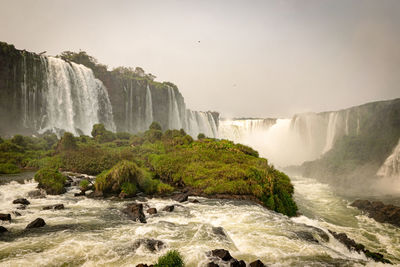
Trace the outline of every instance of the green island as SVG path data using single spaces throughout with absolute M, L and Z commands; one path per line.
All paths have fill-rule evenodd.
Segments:
M 247 146 L 226 140 L 208 138 L 200 133 L 196 141 L 182 130 L 167 130 L 163 132 L 159 123 L 153 122 L 147 131 L 133 135 L 125 132 L 112 133 L 101 124 L 93 125 L 92 137 L 83 136 L 76 137 L 66 131 L 59 140 L 55 134 L 47 133 L 34 137 L 16 135 L 9 139 L 0 139 L 0 173 L 14 173 L 27 169 L 36 170 L 35 179 L 48 194 L 64 194 L 66 180 L 60 171 L 69 171 L 97 176 L 94 185 L 96 196 L 108 196 L 133 197 L 139 192 L 156 196 L 167 196 L 175 191 L 184 191 L 194 195 L 213 198 L 242 199 L 252 200 L 270 209 L 288 216 L 296 216 L 297 206 L 293 199 L 294 188 L 287 175 L 268 164 L 268 160 L 259 157 L 258 152 Z M 79 186 L 84 189 L 90 185 L 84 181 Z

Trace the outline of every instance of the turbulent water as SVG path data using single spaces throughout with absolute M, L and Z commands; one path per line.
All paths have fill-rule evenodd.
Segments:
M 256 204 L 224 200 L 214 200 L 199 198 L 200 203 L 181 203 L 171 213 L 160 211 L 155 215 L 146 215 L 148 223 L 142 224 L 128 220 L 120 211 L 127 202 L 108 200 L 97 200 L 72 196 L 79 189 L 72 187 L 66 194 L 59 196 L 48 196 L 44 199 L 29 199 L 31 203 L 26 210 L 18 210 L 23 216 L 12 218 L 12 223 L 1 223 L 11 231 L 0 239 L 0 266 L 59 266 L 64 264 L 68 266 L 134 266 L 139 263 L 154 263 L 158 257 L 169 249 L 178 249 L 183 255 L 188 266 L 204 266 L 207 262 L 205 252 L 217 248 L 227 248 L 234 257 L 248 262 L 259 259 L 270 266 L 377 266 L 375 262 L 367 260 L 364 255 L 349 251 L 329 234 L 329 241 L 324 241 L 318 228 L 327 234 L 327 229 L 346 233 L 358 242 L 365 244 L 368 249 L 382 253 L 394 263 L 400 264 L 400 229 L 389 225 L 378 223 L 349 206 L 349 201 L 333 193 L 328 186 L 311 179 L 300 177 L 294 177 L 295 195 L 302 217 L 290 218 L 270 211 Z M 27 173 L 15 176 L 2 176 L 0 188 L 0 212 L 10 212 L 15 209 L 12 201 L 18 197 L 26 197 L 28 192 L 35 189 L 37 185 L 34 181 L 26 181 L 22 184 L 11 180 L 19 179 L 24 180 L 31 178 L 32 174 Z M 134 241 L 141 238 L 153 238 L 166 242 L 166 248 L 153 254 L 142 247 L 134 250 Z M 169 200 L 151 199 L 143 199 L 145 207 L 155 207 L 159 210 L 166 205 L 178 203 Z M 44 228 L 25 231 L 24 227 L 37 217 L 43 218 L 47 224 Z M 66 210 L 40 210 L 44 205 L 63 203 Z M 319 243 L 304 239 L 304 232 L 311 233 Z M 223 227 L 226 236 L 219 234 L 215 227 Z

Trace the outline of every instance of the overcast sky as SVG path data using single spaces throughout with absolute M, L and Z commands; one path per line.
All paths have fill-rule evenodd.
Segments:
M 308 0 L 244 1 L 225 0 L 171 1 L 167 0 L 153 1 L 132 1 L 32 0 L 1 0 L 0 17 L 0 40 L 14 44 L 17 48 L 37 52 L 47 51 L 48 55 L 56 55 L 65 50 L 86 51 L 110 68 L 118 66 L 139 66 L 158 77 L 157 81 L 170 81 L 178 85 L 189 108 L 196 110 L 219 110 L 223 116 L 287 117 L 299 112 L 334 110 L 373 101 L 400 97 L 400 0 Z

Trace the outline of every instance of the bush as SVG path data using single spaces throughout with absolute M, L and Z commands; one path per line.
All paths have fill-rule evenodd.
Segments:
M 131 134 L 126 132 L 117 132 L 116 134 L 116 138 L 119 139 L 125 140 L 129 140 L 131 136 Z
M 34 179 L 39 183 L 37 187 L 42 188 L 46 191 L 47 194 L 56 195 L 61 194 L 66 192 L 65 188 L 64 188 L 66 180 L 66 179 L 58 170 L 49 168 L 43 168 L 36 172 Z
M 145 140 L 146 138 L 149 142 L 153 143 L 157 141 L 161 140 L 162 134 L 161 130 L 150 129 L 145 132 Z
M 22 147 L 26 146 L 26 143 L 23 136 L 22 135 L 18 135 L 18 133 L 16 136 L 15 134 L 11 140 L 12 143 L 16 145 L 22 146 Z
M 1 164 L 0 165 L 0 174 L 12 174 L 19 173 L 20 171 L 20 170 L 15 164 L 9 163 L 3 163 Z
M 206 138 L 205 134 L 201 133 L 199 133 L 197 137 L 198 141 L 199 140 Z
M 179 252 L 175 250 L 170 250 L 172 251 L 169 251 L 164 255 L 158 258 L 158 260 L 157 264 L 153 265 L 156 267 L 182 267 L 184 266 L 184 262 Z
M 129 197 L 131 197 L 135 195 L 137 190 L 136 185 L 134 183 L 128 182 L 124 182 L 121 187 L 121 191 L 124 193 Z
M 77 146 L 75 138 L 72 133 L 66 132 L 65 132 L 63 136 L 60 140 L 57 147 L 57 151 L 63 151 L 76 150 L 77 148 Z
M 84 179 L 85 180 L 81 180 L 80 185 L 80 187 L 81 191 L 85 191 L 89 188 L 89 184 L 90 184 L 88 180 Z
M 153 121 L 149 127 L 150 130 L 157 130 L 162 131 L 162 129 L 161 125 L 157 122 L 154 121 L 154 123 Z
M 116 138 L 115 134 L 110 131 L 106 130 L 105 126 L 102 124 L 95 124 L 92 129 L 91 134 L 96 141 L 100 143 L 110 142 L 116 139 Z

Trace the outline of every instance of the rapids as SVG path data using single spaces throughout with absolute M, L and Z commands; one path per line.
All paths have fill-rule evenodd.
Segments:
M 164 206 L 177 203 L 171 200 L 151 199 L 143 199 L 145 207 L 156 207 L 159 213 L 155 215 L 146 215 L 148 223 L 142 224 L 129 220 L 119 211 L 130 201 L 108 200 L 96 200 L 83 197 L 73 197 L 74 193 L 80 191 L 75 187 L 71 187 L 66 194 L 58 196 L 48 196 L 44 199 L 28 199 L 31 203 L 26 210 L 19 210 L 22 216 L 12 218 L 12 223 L 1 222 L 10 232 L 0 238 L 0 266 L 134 266 L 139 263 L 154 263 L 158 257 L 170 249 L 179 249 L 188 266 L 205 266 L 207 262 L 205 252 L 215 248 L 227 248 L 235 258 L 244 260 L 248 263 L 259 258 L 269 266 L 377 266 L 378 264 L 369 260 L 363 255 L 350 251 L 327 233 L 327 229 L 346 233 L 357 242 L 362 243 L 371 251 L 380 252 L 394 263 L 400 264 L 400 229 L 390 225 L 379 223 L 363 215 L 356 209 L 349 206 L 351 200 L 338 195 L 328 186 L 312 179 L 301 177 L 291 177 L 295 188 L 295 198 L 303 215 L 295 218 L 289 218 L 266 209 L 257 204 L 227 200 L 218 200 L 199 198 L 200 203 L 180 203 L 172 213 L 160 211 Z M 11 201 L 19 197 L 27 197 L 28 192 L 35 189 L 37 185 L 32 179 L 33 173 L 23 173 L 18 175 L 0 176 L 0 213 L 9 213 L 16 209 Z M 132 244 L 139 238 L 153 238 L 163 241 L 168 247 L 154 254 L 140 247 L 135 251 Z M 43 218 L 48 224 L 43 228 L 24 231 L 25 226 L 37 217 Z M 65 210 L 41 210 L 42 206 L 61 203 L 65 204 Z M 304 232 L 310 233 L 319 243 L 304 239 Z M 219 235 L 213 227 L 222 227 L 227 236 Z M 315 226 L 329 235 L 329 242 L 324 241 L 320 231 Z

